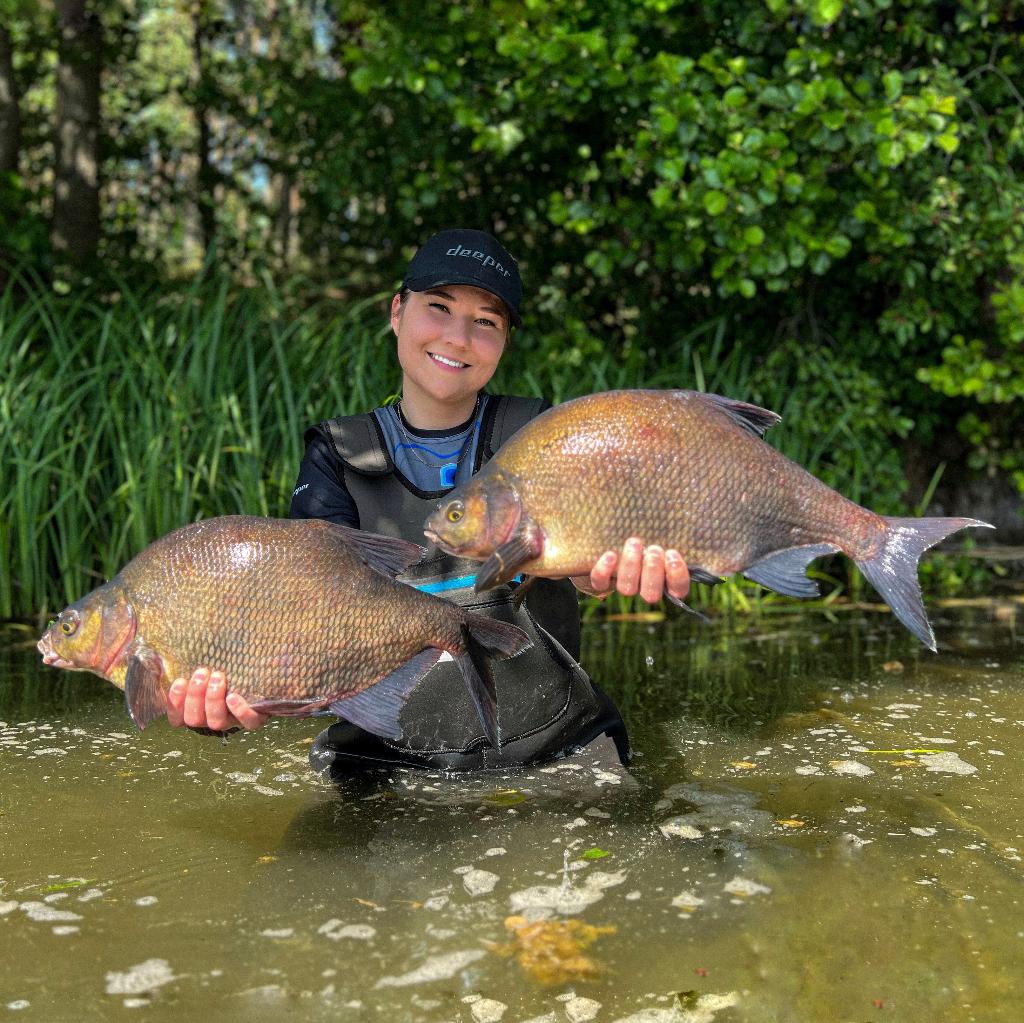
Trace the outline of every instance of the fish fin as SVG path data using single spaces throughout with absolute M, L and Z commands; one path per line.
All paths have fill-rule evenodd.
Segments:
M 531 639 L 522 629 L 517 626 L 479 614 L 469 613 L 464 626 L 479 646 L 483 648 L 487 656 L 497 659 L 513 657 L 527 649 L 532 645 Z
M 437 663 L 444 652 L 436 648 L 426 648 L 415 655 L 385 678 L 357 694 L 336 700 L 330 704 L 329 711 L 372 734 L 391 739 L 401 739 L 402 733 L 399 718 L 409 696 L 428 671 Z
M 465 652 L 455 658 L 466 682 L 484 732 L 493 748 L 500 747 L 500 731 L 497 715 L 497 697 L 495 684 L 488 658 L 503 659 L 515 656 L 531 646 L 533 642 L 524 631 L 516 626 L 481 615 L 470 613 L 461 627 Z
M 710 621 L 708 617 L 690 606 L 680 599 L 677 598 L 665 591 L 664 595 L 667 600 L 696 617 L 701 621 L 706 624 Z
M 529 591 L 537 581 L 538 576 L 526 576 L 520 584 L 515 589 L 512 594 L 511 601 L 513 609 L 517 611 L 520 609 Z
M 967 527 L 993 528 L 990 524 L 970 518 L 909 518 L 885 517 L 886 533 L 883 547 L 870 558 L 854 559 L 859 569 L 887 603 L 898 619 L 927 647 L 934 652 L 937 648 L 932 630 L 924 608 L 917 574 L 919 559 L 924 552 L 957 530 Z
M 783 595 L 808 599 L 821 595 L 818 584 L 806 576 L 806 567 L 816 558 L 837 552 L 840 548 L 830 542 L 789 548 L 775 552 L 742 571 L 743 575 L 765 587 Z
M 465 652 L 456 656 L 455 660 L 465 680 L 485 735 L 492 748 L 498 749 L 500 745 L 500 728 L 497 715 L 497 693 L 492 671 L 487 659 L 487 649 L 474 637 L 469 621 L 462 626 L 463 641 Z
M 723 578 L 696 566 L 688 566 L 689 577 L 692 581 L 708 585 L 716 585 L 725 582 Z
M 709 400 L 739 426 L 762 438 L 768 429 L 781 421 L 781 416 L 774 412 L 752 404 L 713 394 L 703 394 L 703 398 Z
M 308 700 L 263 700 L 250 702 L 250 708 L 264 714 L 299 717 L 310 716 L 320 713 L 328 713 L 324 710 L 325 704 L 322 698 Z
M 425 550 L 412 542 L 357 529 L 340 524 L 324 522 L 324 526 L 329 527 L 332 532 L 356 553 L 365 564 L 387 576 L 393 578 L 421 560 Z
M 522 525 L 510 539 L 496 549 L 483 563 L 477 574 L 474 586 L 475 591 L 479 592 L 509 580 L 516 574 L 516 569 L 521 565 L 536 558 L 542 553 L 544 540 L 543 532 L 533 520 L 524 519 Z
M 126 704 L 130 717 L 139 729 L 143 730 L 156 718 L 166 713 L 166 699 L 161 683 L 164 676 L 163 662 L 155 650 L 140 643 L 128 657 L 124 689 Z

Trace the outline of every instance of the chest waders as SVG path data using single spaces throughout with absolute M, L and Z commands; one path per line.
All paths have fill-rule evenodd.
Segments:
M 515 624 L 529 635 L 534 646 L 513 659 L 491 662 L 497 688 L 501 746 L 494 750 L 484 736 L 462 677 L 453 661 L 442 660 L 427 674 L 411 695 L 401 715 L 402 740 L 384 740 L 342 720 L 317 737 L 309 755 L 312 767 L 320 773 L 339 774 L 372 764 L 398 764 L 455 770 L 507 767 L 550 760 L 577 751 L 605 732 L 613 739 L 621 760 L 628 760 L 628 739 L 620 715 L 608 697 L 596 687 L 579 665 L 579 614 L 575 587 L 566 580 L 538 579 L 518 611 L 511 606 L 515 585 L 507 584 L 476 594 L 472 585 L 480 563 L 452 556 L 430 543 L 422 560 L 399 579 L 482 614 Z M 446 492 L 429 493 L 418 490 L 396 472 L 373 413 L 334 418 L 306 432 L 327 437 L 343 469 L 344 482 L 359 511 L 359 528 L 405 539 L 424 547 L 423 522 Z M 544 409 L 541 400 L 496 395 L 487 403 L 474 471 L 520 427 Z

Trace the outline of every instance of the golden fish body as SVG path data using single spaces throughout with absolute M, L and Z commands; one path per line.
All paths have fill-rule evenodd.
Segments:
M 557 406 L 528 423 L 470 481 L 456 489 L 426 521 L 426 535 L 452 553 L 485 560 L 476 584 L 482 588 L 511 577 L 515 572 L 552 577 L 588 575 L 603 551 L 620 548 L 628 536 L 682 552 L 697 579 L 710 582 L 739 571 L 771 588 L 796 596 L 814 596 L 818 589 L 803 573 L 812 558 L 840 550 L 853 558 L 907 626 L 929 646 L 935 647 L 917 587 L 916 568 L 920 553 L 958 528 L 986 524 L 970 519 L 887 519 L 846 499 L 764 442 L 761 435 L 780 418 L 768 410 L 716 395 L 684 390 L 622 390 L 589 395 Z
M 165 710 L 164 696 L 173 678 L 187 676 L 200 664 L 224 670 L 230 686 L 259 711 L 289 715 L 309 714 L 328 708 L 363 725 L 376 723 L 378 734 L 396 736 L 397 713 L 413 685 L 447 651 L 467 669 L 480 672 L 480 650 L 506 657 L 528 645 L 525 634 L 511 626 L 468 614 L 455 605 L 398 582 L 394 576 L 421 556 L 416 545 L 316 520 L 285 520 L 229 516 L 194 523 L 153 542 L 106 584 L 64 610 L 39 642 L 45 661 L 59 667 L 93 671 L 124 689 L 132 716 L 141 727 Z M 348 702 L 386 679 L 390 712 L 373 706 L 374 699 Z M 486 677 L 470 682 L 494 690 Z M 494 698 L 477 692 L 485 704 Z

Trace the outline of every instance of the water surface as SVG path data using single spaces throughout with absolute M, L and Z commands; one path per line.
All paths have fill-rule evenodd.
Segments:
M 688 620 L 588 623 L 584 662 L 623 708 L 638 756 L 627 771 L 601 746 L 548 768 L 460 778 L 406 771 L 327 787 L 305 768 L 314 721 L 282 721 L 225 743 L 156 724 L 142 736 L 132 728 L 117 690 L 93 676 L 43 669 L 25 634 L 8 631 L 0 665 L 0 1017 L 29 1020 L 179 1019 L 205 1012 L 219 1020 L 600 1021 L 1017 1021 L 1024 978 L 1024 689 L 1014 603 L 934 612 L 940 655 L 922 650 L 888 615 L 774 616 L 701 626 Z

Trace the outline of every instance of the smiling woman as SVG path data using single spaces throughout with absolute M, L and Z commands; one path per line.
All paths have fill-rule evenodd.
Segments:
M 515 260 L 494 237 L 479 230 L 448 230 L 433 236 L 417 252 L 389 309 L 402 376 L 401 401 L 366 413 L 327 420 L 306 431 L 306 449 L 289 512 L 293 518 L 318 518 L 424 544 L 423 521 L 452 487 L 469 479 L 524 424 L 550 406 L 542 399 L 489 394 L 485 389 L 500 362 L 512 327 L 520 324 L 521 283 Z M 538 579 L 517 608 L 513 600 L 520 578 L 477 596 L 472 588 L 477 565 L 429 544 L 421 560 L 400 577 L 403 582 L 454 601 L 466 609 L 520 626 L 533 641 L 531 649 L 494 667 L 501 742 L 492 748 L 450 660 L 434 666 L 410 696 L 401 714 L 402 738 L 382 739 L 342 719 L 313 742 L 312 767 L 335 776 L 371 764 L 402 764 L 463 770 L 535 763 L 571 754 L 606 734 L 626 761 L 629 743 L 619 712 L 579 666 L 580 628 L 577 591 L 568 580 Z M 682 557 L 629 539 L 620 554 L 607 552 L 577 587 L 596 594 L 616 589 L 656 602 L 665 590 L 682 600 L 690 583 Z M 204 668 L 175 683 L 169 695 L 168 721 L 200 728 L 257 727 L 267 719 L 229 689 L 230 679 Z

